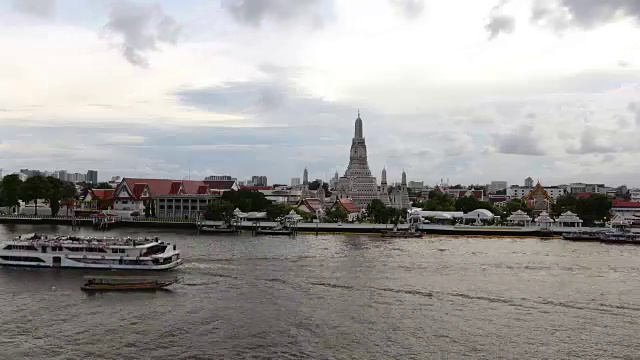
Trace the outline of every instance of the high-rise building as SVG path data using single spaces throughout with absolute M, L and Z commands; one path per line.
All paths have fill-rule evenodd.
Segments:
M 531 177 L 527 177 L 529 178 L 526 178 L 524 183 L 524 187 L 531 188 L 533 188 L 534 184 L 533 183 L 533 179 Z
M 489 186 L 489 191 L 490 193 L 494 193 L 498 191 L 506 190 L 508 185 L 506 181 L 492 181 L 490 185 Z
M 86 176 L 86 181 L 87 183 L 96 184 L 98 183 L 98 172 L 94 170 L 88 170 Z
M 308 175 L 308 171 L 306 167 L 305 168 L 303 174 L 303 185 L 309 185 Z
M 68 175 L 66 170 L 58 170 L 56 171 L 58 174 L 58 179 L 64 181 L 69 181 Z
M 251 181 L 254 187 L 255 186 L 267 186 L 267 177 L 265 176 L 252 176 L 252 180 Z
M 291 178 L 291 186 L 293 187 L 300 186 L 301 184 L 301 179 L 298 177 L 293 177 L 295 178 Z

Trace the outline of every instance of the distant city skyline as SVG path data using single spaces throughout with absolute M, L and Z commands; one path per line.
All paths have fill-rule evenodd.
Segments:
M 113 175 L 164 178 L 201 178 L 224 173 L 246 180 L 259 173 L 274 183 L 288 183 L 307 166 L 310 178 L 330 180 L 334 172 L 344 175 L 354 119 L 359 109 L 366 127 L 369 164 L 374 175 L 386 167 L 393 183 L 405 169 L 410 180 L 431 183 L 447 177 L 457 184 L 486 183 L 497 180 L 520 184 L 523 174 L 548 185 L 582 181 L 640 187 L 640 144 L 640 52 L 628 42 L 640 34 L 640 11 L 635 1 L 499 0 L 316 0 L 248 1 L 141 0 L 100 2 L 76 0 L 17 1 L 0 0 L 0 39 L 8 56 L 0 57 L 0 166 L 5 174 L 23 167 L 41 169 L 54 166 L 76 172 L 97 168 L 103 180 Z

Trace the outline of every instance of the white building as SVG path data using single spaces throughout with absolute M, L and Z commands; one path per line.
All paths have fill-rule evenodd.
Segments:
M 567 192 L 573 194 L 584 193 L 603 194 L 607 194 L 607 187 L 603 184 L 598 184 L 576 183 L 572 183 L 568 185 Z
M 513 199 L 519 199 L 524 197 L 530 193 L 533 189 L 533 188 L 517 186 L 518 185 L 513 185 L 507 189 L 507 196 Z M 553 186 L 549 187 L 544 187 L 544 189 L 552 199 L 556 200 L 560 196 L 566 195 L 565 189 L 557 186 Z
M 489 186 L 489 192 L 491 193 L 495 193 L 498 191 L 506 190 L 507 188 L 507 182 L 505 181 L 492 181 L 490 185 Z
M 409 181 L 408 184 L 408 188 L 413 189 L 411 190 L 419 191 L 423 189 L 424 187 L 424 181 Z
M 291 185 L 292 187 L 296 187 L 301 185 L 301 179 L 298 177 L 293 177 L 295 178 L 291 178 Z

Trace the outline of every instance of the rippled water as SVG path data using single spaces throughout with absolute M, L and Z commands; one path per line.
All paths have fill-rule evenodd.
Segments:
M 637 281 L 640 266 L 639 247 L 566 242 L 561 240 L 466 238 L 439 237 L 385 241 L 376 236 L 301 235 L 294 239 L 286 237 L 214 236 L 185 231 L 119 229 L 108 233 L 141 236 L 153 233 L 168 241 L 175 241 L 183 251 L 185 265 L 173 273 L 184 277 L 184 283 L 156 293 L 110 293 L 88 296 L 79 290 L 84 272 L 71 270 L 0 268 L 0 359 L 236 359 L 259 358 L 290 359 L 552 359 L 635 359 L 640 355 L 640 289 Z M 29 232 L 70 233 L 69 227 L 0 225 L 0 238 Z

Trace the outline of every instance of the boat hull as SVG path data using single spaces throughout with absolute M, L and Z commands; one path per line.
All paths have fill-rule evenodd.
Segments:
M 143 270 L 162 271 L 168 271 L 182 265 L 183 261 L 182 259 L 177 259 L 165 264 L 147 265 L 135 265 L 119 264 L 117 260 L 110 263 L 92 263 L 92 264 L 76 261 L 72 259 L 62 257 L 60 263 L 55 263 L 52 257 L 50 258 L 39 256 L 31 256 L 39 259 L 42 261 L 11 261 L 0 259 L 0 266 L 7 267 L 21 267 L 44 268 L 86 269 L 107 270 L 126 270 L 139 271 Z
M 169 283 L 157 284 L 134 284 L 112 285 L 86 285 L 81 287 L 81 290 L 87 292 L 128 291 L 153 291 L 162 289 L 176 282 L 167 282 Z
M 234 229 L 232 228 L 218 229 L 220 228 L 208 228 L 204 227 L 199 230 L 204 233 L 219 234 L 227 234 L 234 233 L 238 232 Z
M 389 231 L 387 232 L 383 231 L 382 233 L 382 237 L 387 238 L 420 238 L 424 235 L 420 232 L 400 232 L 402 231 L 397 232 Z
M 255 233 L 258 235 L 291 235 L 292 233 L 292 231 L 286 230 L 282 231 L 278 230 L 260 230 Z

